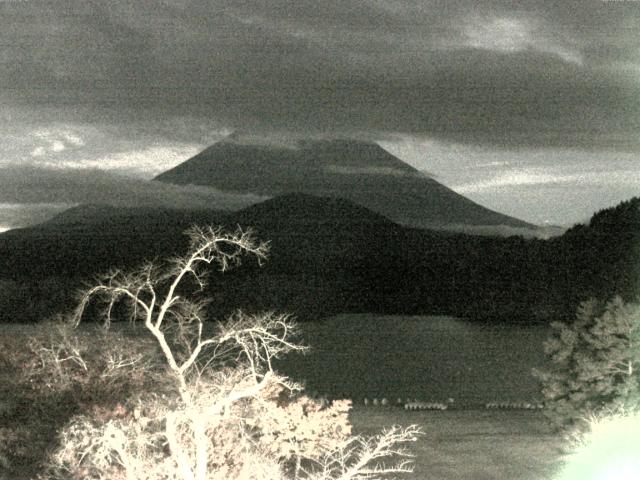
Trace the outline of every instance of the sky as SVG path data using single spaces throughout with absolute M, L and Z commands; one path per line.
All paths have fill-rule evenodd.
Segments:
M 236 131 L 274 140 L 304 136 L 345 136 L 371 140 L 460 193 L 492 209 L 535 223 L 568 225 L 587 220 L 594 211 L 640 194 L 640 1 L 624 0 L 491 1 L 473 0 L 267 0 L 0 0 L 0 230 L 34 222 L 73 204 L 118 197 L 119 203 L 189 201 L 192 192 L 175 187 L 150 186 L 147 180 Z M 200 191 L 193 201 L 244 202 L 246 198 Z M 134 195 L 124 191 L 123 182 L 140 191 Z

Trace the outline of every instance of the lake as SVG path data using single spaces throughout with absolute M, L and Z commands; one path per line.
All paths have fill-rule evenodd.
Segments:
M 425 401 L 444 401 L 453 397 L 456 406 L 467 407 L 494 401 L 541 401 L 539 385 L 531 373 L 531 368 L 546 365 L 542 344 L 551 329 L 545 325 L 494 325 L 447 317 L 423 316 L 380 316 L 360 314 L 336 316 L 320 323 L 303 324 L 303 342 L 313 348 L 307 355 L 292 355 L 277 364 L 277 369 L 296 380 L 305 380 L 308 390 L 335 397 L 342 396 L 360 401 L 364 398 L 387 398 L 394 402 L 396 398 L 415 398 Z
M 453 397 L 456 406 L 467 407 L 494 401 L 541 401 L 538 383 L 531 375 L 531 368 L 546 365 L 542 344 L 551 329 L 545 325 L 498 325 L 474 322 L 450 317 L 426 316 L 382 316 L 367 314 L 343 314 L 315 323 L 302 323 L 302 342 L 312 347 L 307 355 L 291 355 L 275 363 L 276 369 L 298 381 L 305 381 L 308 390 L 335 397 L 347 397 L 359 402 L 364 398 L 387 398 L 394 403 L 398 397 L 430 401 L 444 401 Z M 13 335 L 19 331 L 24 335 L 37 331 L 38 325 L 10 325 L 2 325 L 2 334 Z

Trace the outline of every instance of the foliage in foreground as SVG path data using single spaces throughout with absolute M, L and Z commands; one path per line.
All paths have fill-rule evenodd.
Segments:
M 620 408 L 615 410 L 599 414 L 588 419 L 588 429 L 574 437 L 572 452 L 558 480 L 577 480 L 632 479 L 640 478 L 640 411 Z
M 249 233 L 239 231 L 231 235 L 210 228 L 190 230 L 190 252 L 161 266 L 147 264 L 130 273 L 112 271 L 83 294 L 78 309 L 62 323 L 57 336 L 42 344 L 32 345 L 38 359 L 32 370 L 41 377 L 48 374 L 51 379 L 42 388 L 73 390 L 80 383 L 79 391 L 95 393 L 95 383 L 105 384 L 92 405 L 73 417 L 59 433 L 59 446 L 50 454 L 47 471 L 40 478 L 95 479 L 307 479 L 311 480 L 383 478 L 412 470 L 403 444 L 414 440 L 421 433 L 417 427 L 393 427 L 370 439 L 351 435 L 348 400 L 322 405 L 304 395 L 301 387 L 273 370 L 272 360 L 292 351 L 305 349 L 295 342 L 296 326 L 288 316 L 269 313 L 251 316 L 239 312 L 212 328 L 205 321 L 206 300 L 190 300 L 205 287 L 207 265 L 217 265 L 222 272 L 239 263 L 241 255 L 248 254 L 260 260 L 266 259 L 267 245 L 257 243 Z M 95 307 L 95 300 L 102 300 L 101 313 L 107 333 L 112 318 L 126 306 L 130 321 L 141 321 L 157 349 L 143 343 L 118 349 L 96 347 L 97 356 L 68 329 L 81 321 L 88 307 Z M 391 457 L 399 457 L 398 463 L 384 464 Z
M 81 332 L 74 329 L 73 325 L 59 318 L 41 323 L 37 328 L 11 329 L 9 334 L 0 336 L 0 466 L 0 479 L 5 472 L 8 478 L 31 478 L 38 469 L 58 430 L 76 413 L 94 409 L 110 409 L 116 406 L 119 397 L 125 397 L 149 387 L 161 379 L 160 370 L 151 368 L 151 359 L 157 356 L 158 349 L 150 340 L 114 331 L 107 331 L 97 326 L 83 328 Z M 138 365 L 146 367 L 136 371 Z
M 585 429 L 588 425 L 588 417 L 613 409 L 638 406 L 640 398 L 640 305 L 624 303 L 618 296 L 604 305 L 594 300 L 583 302 L 578 309 L 575 321 L 571 323 L 556 322 L 552 324 L 554 331 L 544 345 L 545 352 L 549 357 L 551 365 L 549 369 L 533 371 L 542 383 L 542 391 L 545 398 L 547 416 L 560 430 Z

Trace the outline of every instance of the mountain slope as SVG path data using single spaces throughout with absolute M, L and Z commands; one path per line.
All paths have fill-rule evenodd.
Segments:
M 6 291 L 15 291 L 0 300 L 0 321 L 16 321 L 4 316 L 27 302 L 32 309 L 20 309 L 21 321 L 32 321 L 69 307 L 74 290 L 95 274 L 115 267 L 128 269 L 146 260 L 160 261 L 185 251 L 188 239 L 181 233 L 193 224 L 222 226 L 227 230 L 252 227 L 257 237 L 270 243 L 269 261 L 263 269 L 248 261 L 243 262 L 243 266 L 219 279 L 216 272 L 212 273 L 212 295 L 218 308 L 231 310 L 240 307 L 292 311 L 304 316 L 317 318 L 341 311 L 369 309 L 363 305 L 381 301 L 367 297 L 375 284 L 388 281 L 388 273 L 394 269 L 390 246 L 398 246 L 402 228 L 383 217 L 347 200 L 315 197 L 303 194 L 289 194 L 234 212 L 135 209 L 88 205 L 78 206 L 39 226 L 12 230 L 0 235 L 0 283 Z
M 208 185 L 222 190 L 273 196 L 294 192 L 301 192 L 315 195 L 345 198 L 404 225 L 422 228 L 443 228 L 462 225 L 478 226 L 482 225 L 533 228 L 530 224 L 485 208 L 460 195 L 405 163 L 375 144 L 352 140 L 302 141 L 296 149 L 267 146 L 245 145 L 229 141 L 220 142 L 172 169 L 156 177 L 157 181 L 178 184 Z
M 231 231 L 238 226 L 253 229 L 260 239 L 282 244 L 282 257 L 296 257 L 294 265 L 299 270 L 305 256 L 339 253 L 344 258 L 337 263 L 342 266 L 360 257 L 357 252 L 377 241 L 375 236 L 402 228 L 380 215 L 347 200 L 298 194 L 286 194 L 232 213 L 212 210 L 185 210 L 181 209 L 116 207 L 101 205 L 79 205 L 59 214 L 48 221 L 33 227 L 11 230 L 0 235 L 0 270 L 7 278 L 41 278 L 51 275 L 71 276 L 96 273 L 114 266 L 132 266 L 144 260 L 171 256 L 186 248 L 186 239 L 182 233 L 192 225 L 224 226 Z M 363 241 L 356 247 L 351 247 L 356 238 Z
M 269 261 L 261 268 L 249 261 L 222 277 L 212 271 L 209 293 L 219 313 L 235 309 L 291 311 L 305 319 L 321 318 L 341 312 L 362 312 L 453 315 L 494 321 L 572 319 L 578 303 L 592 296 L 603 299 L 619 293 L 626 301 L 638 296 L 640 276 L 640 198 L 597 213 L 588 225 L 576 226 L 561 237 L 548 240 L 470 236 L 402 227 L 348 200 L 289 193 L 235 212 L 129 209 L 83 205 L 41 226 L 14 230 L 0 234 L 0 321 L 35 321 L 73 306 L 75 289 L 97 273 L 114 267 L 131 268 L 145 259 L 159 261 L 184 252 L 188 242 L 182 232 L 194 223 L 224 226 L 226 230 L 253 227 L 259 238 L 270 242 Z
M 320 197 L 299 193 L 288 193 L 248 207 L 232 214 L 232 218 L 239 224 L 272 227 L 279 225 L 329 225 L 345 228 L 353 228 L 359 225 L 390 227 L 396 225 L 385 217 L 350 201 L 339 198 L 327 197 Z

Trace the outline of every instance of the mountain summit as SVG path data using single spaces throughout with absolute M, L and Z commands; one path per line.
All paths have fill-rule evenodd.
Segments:
M 376 144 L 353 140 L 312 140 L 299 142 L 297 148 L 288 148 L 265 145 L 253 145 L 227 140 L 217 143 L 176 167 L 156 177 L 157 181 L 176 184 L 190 184 L 211 186 L 221 190 L 274 196 L 295 192 L 300 192 L 314 195 L 344 198 L 383 215 L 398 223 L 419 228 L 446 228 L 464 226 L 500 226 L 532 228 L 530 224 L 485 208 L 460 195 L 397 158 Z

